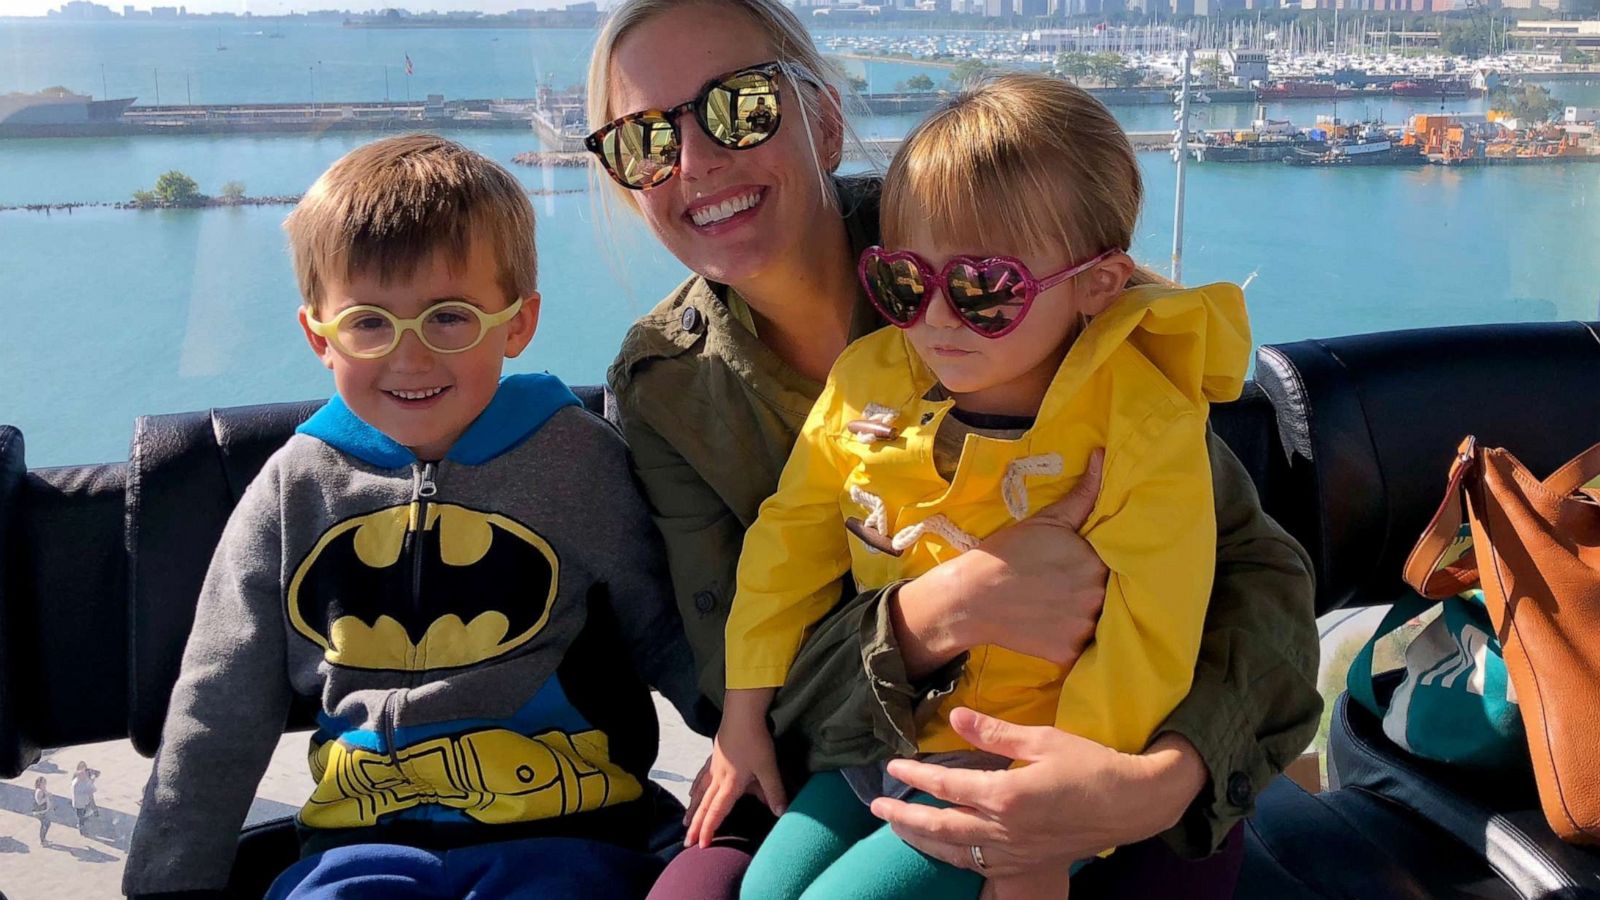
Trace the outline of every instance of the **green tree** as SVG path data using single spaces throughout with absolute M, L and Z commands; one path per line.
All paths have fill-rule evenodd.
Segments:
M 1475 58 L 1487 55 L 1490 49 L 1490 38 L 1487 19 L 1476 18 L 1465 21 L 1445 21 L 1438 27 L 1441 48 L 1449 55 Z
M 133 192 L 132 199 L 134 204 L 142 208 L 155 206 L 159 202 L 153 191 L 146 190 L 137 190 Z
M 918 74 L 909 78 L 905 83 L 906 88 L 911 91 L 922 92 L 932 91 L 935 86 L 933 79 L 925 74 Z
M 1093 58 L 1091 54 L 1079 51 L 1061 53 L 1057 58 L 1055 66 L 1058 72 L 1069 78 L 1076 84 L 1083 78 L 1094 74 Z
M 964 87 L 974 84 L 980 80 L 991 70 L 992 66 L 983 60 L 973 59 L 965 59 L 956 64 L 950 75 L 950 80 L 958 86 Z
M 1228 74 L 1228 69 L 1219 58 L 1211 57 L 1200 61 L 1197 65 L 1200 75 L 1214 85 L 1220 86 L 1223 78 Z
M 161 175 L 157 180 L 154 191 L 155 197 L 164 203 L 175 205 L 191 204 L 206 198 L 199 191 L 197 182 L 193 179 L 180 171 L 172 170 Z
M 847 83 L 852 90 L 859 94 L 865 93 L 868 88 L 868 82 L 866 78 L 860 76 L 850 75 L 846 79 Z
M 242 182 L 236 181 L 228 181 L 221 188 L 220 196 L 225 200 L 232 203 L 237 203 L 243 200 L 245 196 L 245 186 Z
M 1114 53 L 1101 53 L 1093 55 L 1090 59 L 1090 67 L 1095 79 L 1102 85 L 1125 87 L 1131 87 L 1140 83 L 1143 79 L 1143 72 L 1128 65 L 1121 55 Z
M 1113 83 L 1119 88 L 1129 88 L 1137 86 L 1143 82 L 1146 74 L 1144 70 L 1130 66 L 1124 66 L 1113 75 Z
M 1565 108 L 1564 102 L 1552 96 L 1547 88 L 1534 84 L 1526 83 L 1521 85 L 1496 87 L 1490 94 L 1489 103 L 1491 109 L 1510 114 L 1525 123 L 1540 123 L 1548 121 L 1563 113 Z

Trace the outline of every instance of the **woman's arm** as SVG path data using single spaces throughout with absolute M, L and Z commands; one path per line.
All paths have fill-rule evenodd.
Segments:
M 896 777 L 967 808 L 944 810 L 880 801 L 873 809 L 912 842 L 930 853 L 983 841 L 987 859 L 1013 857 L 1019 866 L 1077 859 L 1102 847 L 1161 834 L 1177 850 L 1191 856 L 1206 856 L 1253 806 L 1254 795 L 1310 742 L 1322 705 L 1314 687 L 1318 648 L 1313 611 L 1310 566 L 1303 550 L 1262 511 L 1246 471 L 1222 441 L 1208 433 L 1219 537 L 1217 570 L 1193 686 L 1143 754 L 1122 754 L 1049 728 L 1025 729 L 972 714 L 952 715 L 952 725 L 980 748 L 1036 762 L 1028 767 L 993 773 L 965 773 L 909 762 L 891 764 Z M 1027 753 L 1009 751 L 1021 734 L 1027 736 Z M 1069 802 L 1082 814 L 1063 818 L 1058 811 Z M 1010 848 L 990 854 L 991 842 Z M 907 634 L 903 648 L 918 638 Z
M 707 699 L 689 724 L 702 735 L 713 735 L 718 728 L 724 680 L 725 631 L 745 529 L 735 510 L 661 432 L 675 431 L 678 422 L 657 427 L 651 417 L 674 414 L 671 405 L 653 403 L 637 378 L 617 394 L 619 424 L 628 443 L 634 469 L 664 543 L 673 593 L 693 652 L 700 689 Z M 794 662 L 794 669 L 808 673 L 806 678 L 789 680 L 776 696 L 769 714 L 778 736 L 804 735 L 806 761 L 812 769 L 837 768 L 882 759 L 885 736 L 895 734 L 887 707 L 863 673 L 863 646 L 874 648 L 873 658 L 893 667 L 899 663 L 878 591 L 857 593 L 847 579 L 839 584 L 835 608 L 811 629 Z M 893 699 L 893 715 L 904 725 L 910 721 L 914 690 L 902 677 L 883 689 Z

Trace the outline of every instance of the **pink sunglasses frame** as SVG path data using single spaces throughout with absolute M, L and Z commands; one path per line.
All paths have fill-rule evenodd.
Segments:
M 874 244 L 863 252 L 858 263 L 858 278 L 869 299 L 886 321 L 902 329 L 910 329 L 925 315 L 935 290 L 943 296 L 951 311 L 966 328 L 985 338 L 997 339 L 1014 331 L 1026 316 L 1035 298 L 1044 291 L 1058 285 L 1122 251 L 1116 248 L 1106 250 L 1088 260 L 1039 279 L 1035 279 L 1025 263 L 1013 257 L 1003 255 L 983 258 L 962 255 L 951 257 L 937 273 L 929 262 L 910 250 L 890 251 Z M 948 279 L 955 266 L 965 264 L 979 271 L 995 263 L 1002 263 L 1011 267 L 1020 277 L 1019 283 L 1011 289 L 1014 295 L 1020 288 L 1023 299 L 1022 309 L 1003 329 L 988 333 L 975 326 L 952 298 L 948 289 Z M 874 291 L 868 276 L 868 265 L 874 258 L 890 265 L 899 261 L 910 261 L 916 266 L 923 281 L 924 289 L 921 301 L 910 319 L 903 324 L 897 322 Z

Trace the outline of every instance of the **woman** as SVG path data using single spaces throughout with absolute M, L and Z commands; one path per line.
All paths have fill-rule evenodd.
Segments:
M 95 800 L 96 780 L 100 774 L 99 770 L 88 768 L 86 761 L 79 760 L 72 778 L 73 805 L 80 834 L 84 831 L 86 820 L 92 817 L 98 817 L 100 813 Z
M 797 18 L 775 0 L 628 0 L 614 9 L 594 48 L 588 89 L 590 123 L 607 123 L 589 141 L 621 195 L 676 257 L 696 273 L 632 328 L 608 376 L 639 476 L 668 547 L 671 574 L 707 699 L 720 704 L 724 629 L 743 533 L 772 489 L 827 371 L 848 342 L 881 324 L 856 286 L 855 259 L 878 236 L 875 181 L 831 178 L 842 156 L 846 127 L 828 68 Z M 1142 755 L 1122 755 L 1052 729 L 1024 729 L 958 711 L 951 724 L 976 746 L 1032 763 L 1001 773 L 968 773 L 899 761 L 891 771 L 912 785 L 956 804 L 951 810 L 913 809 L 882 799 L 873 809 L 931 856 L 988 874 L 1013 874 L 1161 836 L 1188 857 L 1210 854 L 1251 807 L 1254 795 L 1310 741 L 1321 705 L 1314 686 L 1317 653 L 1308 562 L 1299 547 L 1262 513 L 1242 466 L 1214 437 L 1210 443 L 1219 529 L 1218 571 L 1199 665 L 1190 694 Z M 968 648 L 988 642 L 1067 664 L 1092 637 L 1107 571 L 1076 532 L 1095 499 L 1090 485 L 917 579 L 859 595 L 843 584 L 840 605 L 809 636 L 795 664 L 794 690 L 779 694 L 770 715 L 792 766 L 841 767 L 913 750 L 916 711 L 943 695 Z M 652 896 L 728 897 L 771 815 L 747 797 L 710 847 L 689 850 L 675 860 Z M 1178 878 L 1193 897 L 1197 874 L 1153 843 L 1114 854 L 1098 874 L 1129 895 L 1158 892 Z M 770 130 L 754 141 L 744 120 L 758 96 L 774 111 Z M 1212 877 L 1222 897 L 1231 892 L 1231 870 Z
M 43 776 L 38 776 L 35 781 L 34 800 L 33 806 L 30 814 L 38 818 L 40 823 L 39 838 L 41 848 L 50 846 L 47 838 L 47 834 L 51 824 L 50 817 L 51 797 L 47 785 L 47 779 Z

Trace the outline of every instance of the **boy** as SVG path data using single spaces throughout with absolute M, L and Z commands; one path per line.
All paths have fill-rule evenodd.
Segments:
M 309 759 L 316 786 L 297 817 L 304 859 L 279 877 L 270 896 L 429 895 L 639 897 L 656 872 L 645 849 L 652 820 L 647 774 L 657 748 L 653 708 L 635 670 L 686 711 L 697 695 L 680 619 L 662 583 L 654 529 L 631 483 L 622 440 L 552 375 L 500 376 L 502 362 L 527 348 L 538 318 L 533 211 L 520 184 L 500 166 L 456 144 L 428 134 L 378 141 L 351 152 L 323 174 L 285 222 L 303 301 L 298 317 L 310 346 L 334 376 L 337 394 L 269 460 L 235 508 L 208 572 L 126 867 L 123 890 L 131 895 L 225 890 L 238 832 L 296 695 L 321 701 Z

